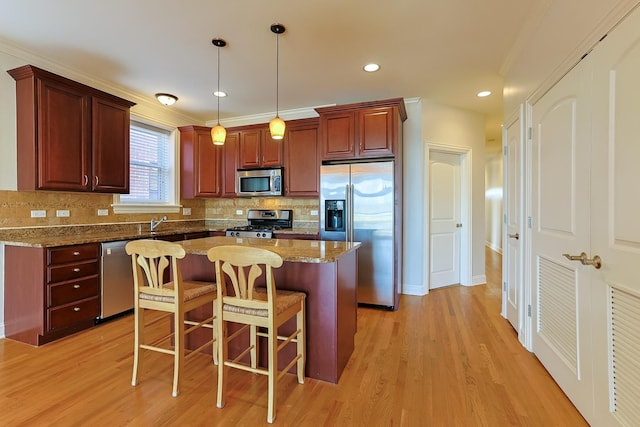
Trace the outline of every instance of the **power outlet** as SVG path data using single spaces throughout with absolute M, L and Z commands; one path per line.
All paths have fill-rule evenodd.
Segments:
M 243 215 L 243 210 L 236 210 L 236 215 Z
M 31 210 L 30 214 L 31 218 L 42 218 L 46 217 L 46 210 Z
M 182 214 L 185 215 L 191 215 L 191 208 L 186 207 L 182 209 Z
M 99 216 L 108 216 L 109 212 L 108 209 L 98 209 L 97 214 Z
M 70 211 L 68 210 L 56 210 L 56 216 L 59 217 L 69 217 L 70 215 Z
M 310 210 L 310 215 L 313 216 L 318 216 L 318 210 Z

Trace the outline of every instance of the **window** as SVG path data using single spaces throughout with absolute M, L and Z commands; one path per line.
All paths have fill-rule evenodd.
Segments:
M 174 132 L 155 126 L 132 120 L 130 127 L 130 194 L 114 195 L 114 213 L 150 212 L 178 212 L 180 207 L 176 205 L 175 182 L 175 154 Z

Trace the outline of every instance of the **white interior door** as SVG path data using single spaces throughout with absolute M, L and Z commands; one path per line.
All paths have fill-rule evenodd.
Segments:
M 523 158 L 524 136 L 522 130 L 522 120 L 519 116 L 513 123 L 506 127 L 504 133 L 505 149 L 503 167 L 505 193 L 504 198 L 505 234 L 503 256 L 503 281 L 505 285 L 504 294 L 505 316 L 520 336 L 522 332 L 523 323 L 522 315 L 524 279 L 522 274 L 523 256 L 522 243 L 524 231 L 522 226 L 523 176 Z
M 592 243 L 590 257 L 601 256 L 602 268 L 584 267 L 591 271 L 594 309 L 594 370 L 596 405 L 596 425 L 609 426 L 625 426 L 638 425 L 640 418 L 640 229 L 640 143 L 638 139 L 640 132 L 640 14 L 637 10 L 602 42 L 594 59 L 593 131 L 592 204 Z
M 584 251 L 589 252 L 590 203 L 589 194 L 590 148 L 590 125 L 588 73 L 581 72 L 591 58 L 587 57 L 536 103 L 532 107 L 533 138 L 532 143 L 532 197 L 531 264 L 532 310 L 532 347 L 535 354 L 585 418 L 590 422 L 593 412 L 593 388 L 591 348 L 591 317 L 590 271 L 577 262 L 566 259 L 563 254 L 577 255 Z
M 430 190 L 430 288 L 432 289 L 460 283 L 460 229 L 463 225 L 460 221 L 460 185 L 461 180 L 460 161 L 460 155 L 456 154 L 439 152 L 430 152 Z

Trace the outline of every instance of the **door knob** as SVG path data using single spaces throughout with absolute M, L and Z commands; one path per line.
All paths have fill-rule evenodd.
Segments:
M 509 239 L 510 238 L 513 238 L 517 240 L 519 239 L 519 234 L 517 233 L 513 234 L 508 234 Z
M 571 261 L 580 261 L 584 265 L 591 265 L 595 267 L 593 268 L 600 269 L 602 266 L 602 262 L 601 258 L 597 255 L 590 259 L 589 259 L 587 253 L 583 252 L 579 255 L 571 255 L 566 253 L 562 255 Z
M 461 223 L 457 223 L 456 226 L 456 228 L 461 228 L 462 226 L 462 224 Z

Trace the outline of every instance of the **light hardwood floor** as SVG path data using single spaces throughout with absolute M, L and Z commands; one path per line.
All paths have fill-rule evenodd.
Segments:
M 514 330 L 500 315 L 500 255 L 487 250 L 487 284 L 469 288 L 454 286 L 433 291 L 426 297 L 402 296 L 398 312 L 359 308 L 355 350 L 337 386 L 308 378 L 304 385 L 298 385 L 294 375 L 288 375 L 279 382 L 276 426 L 582 426 L 587 424 L 537 360 L 518 343 Z M 210 358 L 198 355 L 187 364 L 180 397 L 171 398 L 172 359 L 166 355 L 146 353 L 138 387 L 131 387 L 133 328 L 132 316 L 128 316 L 65 339 L 36 348 L 9 340 L 0 340 L 0 425 L 116 426 L 249 426 L 266 425 L 267 378 L 231 369 L 225 409 L 216 409 L 216 372 Z

